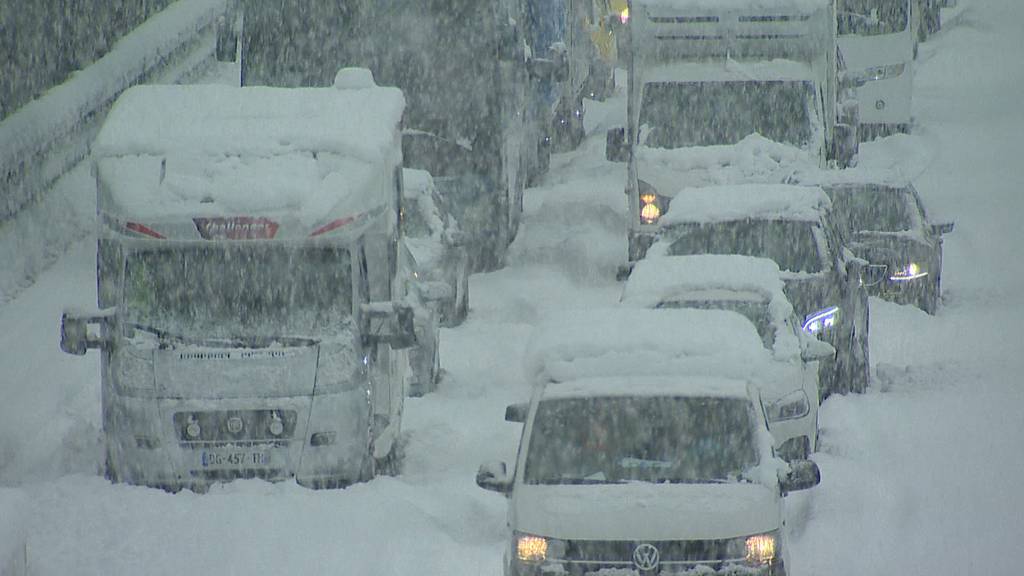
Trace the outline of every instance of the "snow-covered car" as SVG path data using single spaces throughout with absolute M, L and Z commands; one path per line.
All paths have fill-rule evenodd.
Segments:
M 402 213 L 402 223 L 405 243 L 414 256 L 416 263 L 416 273 L 421 289 L 430 291 L 429 301 L 435 303 L 441 324 L 450 327 L 463 323 L 468 313 L 469 305 L 469 281 L 470 267 L 462 233 L 456 220 L 449 212 L 442 209 L 441 199 L 430 173 L 415 169 L 403 169 L 404 187 Z
M 621 301 L 624 305 L 655 309 L 678 308 L 729 310 L 740 314 L 750 321 L 767 350 L 771 352 L 771 362 L 763 367 L 747 363 L 725 366 L 717 375 L 729 377 L 749 377 L 759 386 L 777 453 L 786 460 L 804 459 L 817 448 L 819 391 L 819 363 L 834 363 L 835 350 L 829 345 L 813 338 L 804 331 L 784 293 L 778 265 L 769 259 L 735 255 L 697 255 L 693 256 L 650 257 L 637 263 L 624 289 Z
M 399 278 L 408 283 L 406 303 L 411 306 L 413 313 L 413 327 L 416 343 L 409 350 L 407 355 L 409 367 L 407 373 L 406 389 L 409 396 L 420 396 L 435 391 L 441 375 L 439 346 L 440 342 L 440 322 L 439 309 L 442 301 L 447 295 L 447 290 L 439 290 L 436 282 L 421 279 L 421 274 L 417 271 L 423 267 L 418 263 L 407 242 L 403 242 L 399 249 Z
M 647 255 L 736 254 L 769 258 L 777 262 L 785 287 L 785 293 L 803 322 L 801 327 L 831 344 L 837 351 L 836 362 L 830 364 L 821 381 L 821 399 L 834 392 L 862 392 L 868 387 L 870 370 L 868 339 L 868 295 L 861 277 L 866 263 L 843 246 L 840 233 L 833 221 L 830 199 L 820 187 L 811 186 L 751 184 L 683 189 L 672 201 L 663 217 L 659 235 Z
M 786 464 L 775 457 L 755 387 L 737 380 L 672 377 L 641 379 L 618 377 L 588 379 L 538 387 L 528 408 L 516 468 L 510 473 L 504 463 L 483 464 L 477 475 L 478 486 L 508 495 L 510 539 L 505 551 L 504 574 L 508 576 L 551 574 L 618 574 L 785 575 L 789 553 L 784 517 L 784 494 L 816 486 L 821 477 L 817 466 L 807 459 Z M 513 420 L 523 411 L 511 407 L 506 416 Z
M 425 170 L 431 175 L 441 201 L 438 205 L 441 210 L 454 218 L 465 236 L 465 245 L 469 256 L 471 272 L 495 269 L 500 265 L 505 249 L 495 220 L 502 218 L 500 211 L 508 209 L 494 193 L 499 185 L 488 174 L 490 163 L 471 148 L 470 143 L 461 140 L 457 141 L 428 132 L 407 129 L 402 132 L 403 165 L 407 168 Z
M 931 223 L 916 188 L 908 182 L 898 184 L 864 183 L 837 184 L 824 187 L 832 201 L 836 221 L 847 239 L 849 248 L 858 256 L 868 261 L 872 267 L 880 267 L 884 274 L 879 273 L 877 281 L 868 283 L 868 293 L 902 304 L 910 303 L 933 315 L 936 311 L 941 297 L 942 235 L 953 231 L 953 222 Z

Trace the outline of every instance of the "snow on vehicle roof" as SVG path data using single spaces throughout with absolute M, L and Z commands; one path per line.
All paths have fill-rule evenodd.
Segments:
M 720 310 L 668 309 L 652 310 L 621 307 L 592 310 L 569 311 L 554 315 L 536 329 L 526 354 L 525 373 L 533 382 L 561 382 L 585 377 L 618 375 L 627 376 L 676 374 L 679 366 L 684 363 L 701 364 L 700 373 L 706 374 L 709 365 L 724 366 L 738 363 L 756 365 L 769 360 L 769 355 L 752 323 L 738 313 Z
M 677 376 L 614 377 L 583 378 L 566 382 L 548 384 L 543 390 L 543 400 L 582 397 L 615 396 L 671 396 L 736 398 L 749 399 L 756 397 L 747 381 L 732 378 L 712 377 L 694 377 L 681 375 Z
M 831 0 L 632 0 L 635 6 L 666 12 L 685 12 L 689 13 L 700 11 L 719 13 L 727 11 L 738 11 L 759 13 L 769 11 L 775 12 L 784 11 L 810 12 L 829 6 Z
M 111 109 L 94 143 L 93 153 L 98 156 L 143 155 L 277 156 L 298 153 L 334 153 L 371 162 L 393 153 L 405 100 L 400 90 L 388 87 L 344 88 L 310 88 L 234 87 L 219 85 L 147 85 L 132 87 L 124 92 Z
M 404 106 L 403 94 L 397 89 L 372 86 L 372 79 L 339 73 L 339 88 L 299 88 L 235 87 L 216 85 L 165 86 L 137 86 L 125 91 L 112 108 L 94 144 L 101 210 L 150 222 L 205 216 L 277 215 L 312 225 L 334 214 L 353 215 L 365 213 L 391 200 L 365 191 L 379 189 L 382 181 L 392 177 L 384 167 L 400 164 L 401 152 L 398 128 Z
M 662 220 L 663 225 L 699 222 L 719 222 L 746 219 L 771 219 L 817 221 L 830 206 L 830 199 L 820 187 L 782 184 L 742 184 L 723 186 L 710 186 L 698 188 L 686 188 L 676 194 Z
M 717 290 L 722 292 L 723 297 L 753 293 L 771 304 L 792 310 L 785 295 L 778 265 L 770 259 L 740 255 L 705 255 L 665 256 L 642 259 L 636 263 L 624 288 L 621 301 L 628 305 L 649 308 L 689 293 Z

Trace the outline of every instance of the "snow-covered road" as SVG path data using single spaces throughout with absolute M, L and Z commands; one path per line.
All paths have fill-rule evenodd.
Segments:
M 57 349 L 59 312 L 66 305 L 89 307 L 95 300 L 93 240 L 79 242 L 29 289 L 0 309 L 0 540 L 24 535 L 32 575 L 105 574 L 499 574 L 506 500 L 476 487 L 472 478 L 480 461 L 514 459 L 519 428 L 502 420 L 505 405 L 528 396 L 520 361 L 531 326 L 554 310 L 610 304 L 619 298 L 613 269 L 625 256 L 624 167 L 604 162 L 604 128 L 615 123 L 624 102 L 620 99 L 588 107 L 589 138 L 576 153 L 556 156 L 544 186 L 528 191 L 525 221 L 504 270 L 471 277 L 471 316 L 464 326 L 442 332 L 442 364 L 447 374 L 437 393 L 406 401 L 404 470 L 401 475 L 333 491 L 311 491 L 289 483 L 235 482 L 200 496 L 110 484 L 99 476 L 99 358 L 66 356 Z M 821 486 L 789 497 L 793 575 L 836 575 L 890 572 L 909 574 L 1018 574 L 1024 526 L 1024 496 L 1018 487 L 1024 475 L 1024 340 L 1016 335 L 1024 322 L 1024 278 L 1018 252 L 1024 245 L 1024 163 L 1017 158 L 1024 133 L 1024 109 L 1017 102 L 1024 91 L 1024 5 L 1014 0 L 974 0 L 960 22 L 923 45 L 916 80 L 916 134 L 865 146 L 865 154 L 883 155 L 910 148 L 922 172 L 915 180 L 935 219 L 957 221 L 945 245 L 945 305 L 935 317 L 872 298 L 871 349 L 875 380 L 866 395 L 830 398 L 822 407 Z M 0 543 L 0 572 L 3 567 L 10 541 Z M 90 194 L 87 173 L 73 184 Z

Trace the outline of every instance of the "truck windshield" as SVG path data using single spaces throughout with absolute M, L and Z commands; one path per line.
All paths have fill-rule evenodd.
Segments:
M 813 232 L 813 223 L 809 222 L 785 220 L 741 220 L 709 223 L 685 223 L 673 227 L 671 235 L 673 239 L 668 251 L 672 255 L 717 254 L 736 254 L 773 259 L 782 271 L 816 273 L 822 270 L 823 255 L 819 253 L 818 245 Z
M 837 9 L 838 35 L 852 35 L 871 36 L 897 33 L 906 30 L 909 24 L 910 8 L 909 4 L 910 0 L 839 0 Z
M 731 145 L 754 133 L 774 141 L 804 147 L 809 145 L 812 135 L 811 121 L 814 89 L 809 81 L 729 81 L 725 82 L 649 83 L 644 85 L 640 112 L 641 142 L 646 146 L 660 148 L 676 148 L 692 146 Z
M 525 464 L 524 481 L 528 484 L 565 484 L 641 482 L 664 483 L 711 483 L 740 481 L 746 471 L 758 463 L 750 401 L 735 398 L 656 396 L 648 397 L 602 397 L 542 400 L 535 416 Z
M 124 302 L 130 321 L 186 338 L 207 339 L 227 338 L 322 337 L 336 334 L 351 316 L 352 304 L 351 259 L 347 248 L 320 246 L 288 246 L 258 242 L 178 246 L 130 253 L 126 262 Z

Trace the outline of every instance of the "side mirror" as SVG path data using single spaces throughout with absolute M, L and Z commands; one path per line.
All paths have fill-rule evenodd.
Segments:
M 417 281 L 415 284 L 420 296 L 424 302 L 431 303 L 435 303 L 453 299 L 454 297 L 452 286 L 445 282 L 439 281 Z
M 416 342 L 414 327 L 414 311 L 410 305 L 391 302 L 380 302 L 362 305 L 365 329 L 363 335 L 364 343 L 370 345 L 382 343 L 387 344 L 393 349 L 405 349 L 414 346 Z
M 794 460 L 789 463 L 790 468 L 789 472 L 780 478 L 780 488 L 784 495 L 790 492 L 798 491 L 808 489 L 817 485 L 820 483 L 820 470 L 815 462 L 808 460 Z
M 932 224 L 932 230 L 934 234 L 938 235 L 942 235 L 947 234 L 952 232 L 954 228 L 954 222 L 944 222 L 942 223 Z
M 537 79 L 555 82 L 562 82 L 568 78 L 568 59 L 557 57 L 555 59 L 539 58 L 531 58 L 527 64 L 530 75 Z
M 626 162 L 629 158 L 629 147 L 626 136 L 626 132 L 624 127 L 610 128 L 606 134 L 606 160 L 613 162 Z
M 527 417 L 529 405 L 521 402 L 521 404 L 514 404 L 506 406 L 505 419 L 508 422 L 521 423 L 525 423 Z
M 476 483 L 479 487 L 507 495 L 512 491 L 512 480 L 508 475 L 506 464 L 503 462 L 484 463 L 480 466 L 476 475 Z
M 103 347 L 107 342 L 103 337 L 89 332 L 88 324 L 104 324 L 111 315 L 102 313 L 98 314 L 82 314 L 66 311 L 61 316 L 61 331 L 60 348 L 63 352 L 76 355 L 84 355 L 88 349 L 98 349 Z
M 862 269 L 861 276 L 861 280 L 865 286 L 874 286 L 884 281 L 887 273 L 888 267 L 887 265 L 877 264 L 869 264 Z
M 443 242 L 447 245 L 453 247 L 457 247 L 466 245 L 467 241 L 465 232 L 459 231 L 445 231 L 442 237 Z
M 836 358 L 837 353 L 835 348 L 830 344 L 826 342 L 812 338 L 807 338 L 805 346 L 801 352 L 801 359 L 805 362 L 832 360 Z
M 848 168 L 855 165 L 855 159 L 859 150 L 859 143 L 856 125 L 842 123 L 838 123 L 834 126 L 832 146 L 832 156 L 839 168 Z

